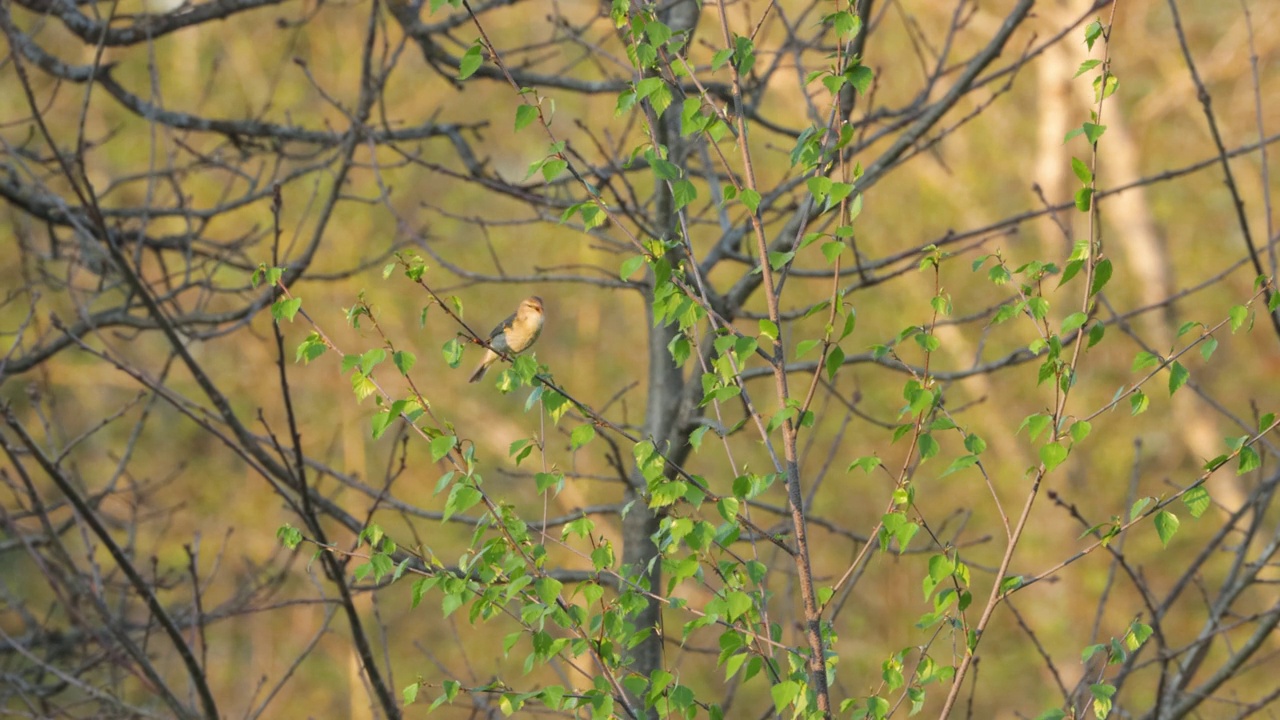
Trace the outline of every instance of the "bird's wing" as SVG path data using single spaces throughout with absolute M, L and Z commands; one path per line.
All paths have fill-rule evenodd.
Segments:
M 496 326 L 491 332 L 488 339 L 491 341 L 501 335 L 508 329 L 512 327 L 517 316 L 515 312 L 509 316 L 501 323 Z

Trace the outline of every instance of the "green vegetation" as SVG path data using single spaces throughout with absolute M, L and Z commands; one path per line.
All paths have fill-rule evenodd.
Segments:
M 0 195 L 15 251 L 6 268 L 0 389 L 0 710 L 36 717 L 573 717 L 577 718 L 1242 717 L 1273 710 L 1280 686 L 1266 665 L 1277 649 L 1275 379 L 1280 323 L 1270 132 L 1280 115 L 1280 51 L 1270 7 L 1092 2 L 929 5 L 887 2 L 563 5 L 470 2 L 99 4 L 17 0 L 0 5 L 7 60 L 0 70 L 0 162 Z M 533 294 L 546 318 L 536 345 L 501 357 L 477 385 L 466 382 L 497 322 Z

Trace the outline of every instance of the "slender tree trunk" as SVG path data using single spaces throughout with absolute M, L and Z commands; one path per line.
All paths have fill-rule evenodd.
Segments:
M 651 285 L 645 293 L 648 334 L 648 392 L 643 436 L 652 441 L 657 449 L 672 460 L 668 473 L 686 457 L 688 432 L 681 418 L 681 399 L 685 389 L 683 369 L 675 364 L 667 347 L 680 331 L 675 325 L 655 325 L 653 313 L 653 289 Z M 648 508 L 645 479 L 633 468 L 626 497 L 630 509 L 623 521 L 623 563 L 630 567 L 633 577 L 643 578 L 654 595 L 666 594 L 662 585 L 661 560 L 652 538 L 660 528 L 661 514 Z M 653 598 L 632 619 L 637 629 L 648 629 L 652 632 L 631 650 L 630 669 L 647 677 L 663 666 L 663 634 L 660 602 Z M 691 149 L 680 133 L 679 104 L 670 108 L 658 119 L 654 129 L 659 143 L 667 149 L 669 161 L 680 167 L 685 167 Z M 668 238 L 678 237 L 681 229 L 674 201 L 665 183 L 659 182 L 655 190 L 657 197 L 656 227 Z M 700 12 L 699 5 L 691 0 L 671 4 L 662 14 L 663 21 L 676 33 L 687 32 L 691 38 Z M 679 250 L 667 255 L 675 267 L 683 256 Z M 638 710 L 643 706 L 639 698 L 631 698 L 633 707 Z M 657 718 L 656 709 L 645 712 L 646 717 Z

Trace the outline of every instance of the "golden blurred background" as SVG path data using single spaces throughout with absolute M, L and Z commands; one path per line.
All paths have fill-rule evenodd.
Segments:
M 440 349 L 459 329 L 420 288 L 383 268 L 398 249 L 426 254 L 430 286 L 462 301 L 466 321 L 483 332 L 532 294 L 542 296 L 548 320 L 535 355 L 567 390 L 628 429 L 644 422 L 648 326 L 641 294 L 609 285 L 630 253 L 614 225 L 587 234 L 548 208 L 469 180 L 448 136 L 381 146 L 358 141 L 332 212 L 337 145 L 253 142 L 148 121 L 97 86 L 57 81 L 11 51 L 0 79 L 5 171 L 69 200 L 69 184 L 38 161 L 50 151 L 33 125 L 18 66 L 25 68 L 47 129 L 67 149 L 83 138 L 83 171 L 104 207 L 179 209 L 110 220 L 153 237 L 200 237 L 169 257 L 235 246 L 221 261 L 193 263 L 196 275 L 141 254 L 142 274 L 159 289 L 190 283 L 170 300 L 191 313 L 235 312 L 260 294 L 248 284 L 253 267 L 315 256 L 290 287 L 311 319 L 349 355 L 384 344 L 368 323 L 352 328 L 344 317 L 362 292 L 387 338 L 418 355 L 413 380 L 465 443 L 473 443 L 491 495 L 517 507 L 531 523 L 618 502 L 620 485 L 601 441 L 570 451 L 573 416 L 557 425 L 524 408 L 526 395 L 464 382 L 478 351 L 450 369 Z M 255 589 L 253 609 L 208 624 L 206 668 L 225 717 L 248 716 L 287 677 L 265 717 L 363 718 L 373 713 L 345 623 L 309 546 L 292 555 L 280 546 L 275 529 L 298 520 L 277 492 L 221 440 L 169 404 L 149 400 L 136 378 L 73 344 L 24 372 L 3 374 L 2 397 L 74 474 L 176 612 L 190 610 L 194 564 L 206 612 Z M 276 2 L 122 47 L 95 47 L 61 25 L 56 4 L 8 3 L 14 25 L 66 64 L 110 64 L 112 78 L 136 96 L 173 113 L 344 133 L 360 100 L 363 47 L 373 26 L 372 58 L 390 68 L 369 124 L 382 130 L 454 123 L 491 176 L 568 202 L 582 199 L 572 184 L 546 189 L 525 170 L 548 153 L 545 134 L 512 128 L 519 97 L 508 84 L 481 77 L 459 82 L 427 61 L 387 10 L 359 2 Z M 1163 354 L 1198 335 L 1174 336 L 1183 321 L 1217 324 L 1254 293 L 1236 210 L 1164 2 L 1119 2 L 1108 48 L 1120 89 L 1104 108 L 1098 187 L 1126 189 L 1102 200 L 1100 236 L 1116 268 L 1100 318 L 1164 304 L 1117 326 L 1084 357 L 1070 412 L 1084 418 L 1135 380 L 1136 335 Z M 1060 139 L 1087 118 L 1093 99 L 1087 76 L 1071 77 L 1087 55 L 1079 23 L 1088 2 L 1040 2 L 993 70 L 1036 48 L 1024 65 L 964 97 L 920 151 L 865 193 L 855 241 L 863 258 L 881 258 L 991 226 L 954 245 L 938 276 L 961 319 L 1010 297 L 969 264 L 997 251 L 1014 267 L 1035 259 L 1063 264 L 1074 241 L 1089 236 L 1086 214 L 1072 212 L 1002 225 L 1009 218 L 1071 199 L 1070 156 L 1087 157 L 1084 141 Z M 1147 413 L 1130 417 L 1127 403 L 1094 419 L 1092 435 L 1047 484 L 1091 523 L 1126 514 L 1135 497 L 1166 495 L 1196 479 L 1204 462 L 1276 405 L 1277 338 L 1263 310 L 1249 332 L 1215 332 L 1220 346 L 1211 361 L 1187 355 L 1192 384 L 1171 399 L 1156 380 Z M 1052 656 L 1068 689 L 1086 672 L 1079 655 L 1150 612 L 1133 583 L 1113 581 L 1109 555 L 1098 551 L 1011 599 L 1037 644 L 1004 607 L 983 643 L 971 717 L 1033 717 L 1061 701 L 1041 653 Z M 908 460 L 885 425 L 901 422 L 903 372 L 868 362 L 846 366 L 814 403 L 818 424 L 801 436 L 816 577 L 827 586 L 842 576 L 882 513 L 893 484 L 883 474 L 844 470 L 856 458 L 875 454 L 894 472 Z M 312 328 L 301 317 L 283 324 L 290 390 L 308 456 L 373 489 L 419 509 L 441 510 L 435 484 L 444 470 L 418 438 L 395 432 L 371 439 L 372 400 L 357 401 L 334 353 L 302 365 L 291 354 Z M 471 624 L 464 609 L 442 620 L 436 594 L 413 610 L 405 581 L 356 598 L 395 691 L 421 678 L 433 698 L 443 677 L 475 686 L 500 677 L 519 689 L 583 679 L 522 670 L 527 643 L 502 658 L 502 638 L 520 627 L 510 618 Z M 1177 4 L 1227 148 L 1244 148 L 1280 127 L 1280 4 L 1195 1 Z M 125 285 L 89 272 L 85 252 L 54 251 L 71 239 L 9 199 L 1 211 L 15 260 L 0 267 L 5 350 L 18 356 L 60 334 L 57 328 L 126 299 Z M 926 555 L 879 553 L 866 567 L 837 619 L 838 698 L 877 693 L 886 656 L 928 643 L 934 630 L 917 630 Z M 956 73 L 953 59 L 934 90 L 921 89 L 944 38 L 954 58 L 966 58 L 990 40 L 1012 2 L 963 4 L 964 25 L 951 36 L 954 4 L 879 4 L 863 61 L 877 73 L 873 107 L 903 107 L 919 94 L 935 99 Z M 484 3 L 478 16 L 490 40 L 532 70 L 589 81 L 626 76 L 623 53 L 605 11 L 593 3 Z M 1037 362 L 945 382 L 946 406 L 989 443 L 984 466 L 1008 511 L 1020 509 L 1038 449 L 1019 424 L 1052 404 L 1053 388 L 1036 384 Z M 252 432 L 288 437 L 268 312 L 199 326 L 189 348 Z M 962 550 L 974 573 L 975 606 L 984 601 L 1003 547 L 1003 527 L 982 477 L 972 470 L 938 478 L 962 447 L 942 434 L 941 457 L 912 470 L 920 511 Z M 1256 474 L 1215 473 L 1208 487 L 1222 507 L 1184 523 L 1166 550 L 1148 525 L 1126 536 L 1122 550 L 1157 598 L 1272 466 Z M 540 89 L 552 133 L 597 163 L 608 146 L 623 158 L 645 138 L 642 119 L 614 112 L 618 93 Z M 914 270 L 849 295 L 858 325 L 842 347 L 851 356 L 930 319 L 934 277 Z M 727 717 L 764 717 L 769 686 L 725 683 L 712 630 L 678 641 L 688 614 L 666 613 L 667 666 L 710 703 L 736 688 Z M 380 523 L 401 546 L 421 545 L 452 563 L 473 529 L 416 516 L 330 477 L 317 475 L 318 489 L 355 516 Z M 84 343 L 152 376 L 205 412 L 210 402 L 159 333 L 118 326 L 84 334 Z M 1002 357 L 1036 338 L 1026 318 L 992 327 L 983 322 L 942 324 L 931 370 L 946 374 Z M 21 636 L 24 613 L 62 617 L 66 600 L 48 593 L 37 565 L 11 534 L 2 536 L 0 629 Z M 1089 544 L 1071 513 L 1042 495 L 1011 572 L 1036 575 Z M 1230 161 L 1255 241 L 1273 258 L 1277 181 L 1256 148 Z M 730 3 L 737 31 L 760 27 L 758 49 L 815 32 L 825 5 Z M 826 91 L 782 70 L 772 75 L 759 113 L 784 127 L 804 126 L 806 95 L 825 109 Z M 750 136 L 761 188 L 794 179 L 790 139 L 755 125 Z M 116 28 L 144 28 L 201 10 L 205 5 L 79 4 Z M 790 561 L 763 543 L 749 549 L 778 574 L 770 611 L 792 623 L 799 617 Z M 1174 649 L 1201 632 L 1206 604 L 1186 593 L 1164 621 Z M 734 473 L 712 432 L 687 469 L 727 493 Z M 446 6 L 421 22 L 454 24 L 437 39 L 456 57 L 479 35 L 461 9 Z M 830 293 L 830 277 L 789 279 L 783 310 L 803 309 Z M 730 439 L 735 467 L 767 474 L 772 464 L 757 436 Z M 723 44 L 709 3 L 689 56 L 704 65 Z M 1274 676 L 1258 661 L 1233 686 L 1244 703 L 1275 688 Z M 698 206 L 690 242 L 700 254 L 720 239 L 714 208 Z M 1136 713 L 1153 702 L 1155 662 L 1126 685 L 1125 705 Z M 1079 282 L 1059 289 L 1051 278 L 1045 287 L 1055 325 L 1079 304 Z M 540 497 L 529 474 L 553 467 L 571 475 L 559 495 Z M 273 262 L 270 183 L 281 182 L 281 259 Z M 1209 598 L 1231 570 L 1229 562 L 1209 563 L 1194 581 Z M 821 333 L 824 314 L 785 324 L 787 344 Z M 1261 585 L 1236 606 L 1241 617 L 1270 608 L 1275 591 Z M 545 449 L 516 467 L 507 448 L 545 433 Z M 725 261 L 707 279 L 724 289 L 750 269 Z M 768 376 L 749 384 L 766 418 L 776 409 Z M 102 549 L 77 531 L 64 541 L 109 567 Z M 11 479 L 6 526 L 29 524 Z M 621 543 L 617 514 L 599 516 L 597 534 Z M 590 569 L 582 554 L 553 550 L 559 568 Z M 855 159 L 867 165 L 896 137 L 888 132 Z M 758 65 L 795 66 L 786 53 L 761 49 Z M 407 390 L 388 365 L 378 377 L 396 398 Z M 330 540 L 352 550 L 356 535 L 333 523 Z M 645 207 L 654 179 L 644 172 L 632 178 Z M 686 582 L 674 593 L 705 602 L 707 591 Z M 438 717 L 480 717 L 463 701 Z M 248 196 L 252 200 L 205 218 L 198 213 Z M 757 508 L 756 522 L 767 528 L 784 519 Z M 129 700 L 146 704 L 147 688 L 132 681 Z M 919 365 L 925 356 L 910 342 L 901 359 Z M 776 486 L 760 499 L 778 507 L 786 500 Z M 740 318 L 738 330 L 755 336 L 756 319 Z M 798 267 L 826 268 L 816 252 Z M 1235 716 L 1216 704 L 1203 717 Z M 1206 665 L 1231 652 L 1216 644 Z M 764 312 L 758 293 L 745 309 Z

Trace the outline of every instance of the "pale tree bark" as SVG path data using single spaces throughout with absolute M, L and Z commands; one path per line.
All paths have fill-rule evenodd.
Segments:
M 681 423 L 681 407 L 685 383 L 683 370 L 674 361 L 667 347 L 680 331 L 676 324 L 654 323 L 652 273 L 644 293 L 648 334 L 648 392 L 643 434 L 669 461 L 665 472 L 672 477 L 687 457 L 689 428 Z M 662 585 L 661 558 L 652 538 L 659 531 L 662 515 L 648 506 L 646 480 L 633 465 L 624 499 L 627 513 L 623 520 L 623 564 L 631 569 L 631 576 L 643 578 L 649 592 L 656 596 L 666 594 Z M 641 611 L 631 618 L 637 630 L 648 631 L 648 635 L 632 649 L 629 670 L 647 677 L 664 666 L 663 649 L 662 603 L 652 596 Z M 680 135 L 679 105 L 674 105 L 656 119 L 654 130 L 658 143 L 667 149 L 669 161 L 679 167 L 685 167 L 692 148 Z M 692 0 L 678 0 L 661 13 L 663 22 L 675 33 L 686 33 L 691 40 L 700 14 L 700 5 Z M 656 188 L 655 227 L 668 239 L 680 236 L 681 229 L 674 201 L 666 184 L 660 182 Z M 632 708 L 650 718 L 658 718 L 656 707 L 644 711 L 641 699 L 632 697 Z M 677 249 L 669 256 L 674 267 L 683 253 Z

